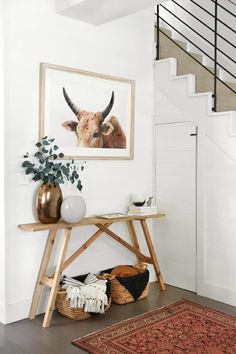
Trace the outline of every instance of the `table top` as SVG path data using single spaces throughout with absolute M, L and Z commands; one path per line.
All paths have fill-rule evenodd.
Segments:
M 65 229 L 70 229 L 75 227 L 92 225 L 101 224 L 111 224 L 115 222 L 138 220 L 143 220 L 147 219 L 164 217 L 166 215 L 163 213 L 155 213 L 157 214 L 139 215 L 130 215 L 122 217 L 108 218 L 110 219 L 99 217 L 100 216 L 92 217 L 88 217 L 84 218 L 80 221 L 72 224 L 61 221 L 57 223 L 47 224 L 39 223 L 35 223 L 21 224 L 17 226 L 20 228 L 26 231 L 42 231 L 46 230 Z

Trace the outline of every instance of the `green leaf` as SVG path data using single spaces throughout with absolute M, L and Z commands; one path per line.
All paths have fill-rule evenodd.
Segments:
M 42 153 L 39 151 L 35 153 L 34 156 L 39 159 L 42 157 Z
M 32 164 L 28 161 L 27 160 L 22 163 L 22 167 L 26 167 L 30 165 L 31 167 Z
M 43 180 L 44 182 L 45 176 L 46 176 L 44 172 L 42 172 L 44 171 L 40 172 L 40 176 L 41 180 Z
M 62 157 L 63 159 L 64 155 L 63 153 L 59 153 L 58 157 L 59 156 L 61 159 Z
M 81 166 L 81 171 L 85 170 L 84 169 L 84 166 Z
M 61 168 L 62 172 L 67 176 L 69 174 L 69 170 L 66 166 L 62 165 Z
M 33 178 L 34 181 L 37 181 L 41 179 L 41 177 L 40 173 L 37 173 Z
M 63 184 L 64 183 L 63 179 L 59 178 L 56 178 L 54 181 L 54 183 L 59 184 Z
M 48 150 L 44 148 L 42 150 L 43 153 L 48 153 Z
M 53 154 L 52 157 L 54 160 L 57 159 L 57 154 Z
M 28 167 L 25 172 L 26 174 L 27 175 L 33 173 L 34 173 L 35 169 L 34 171 L 34 168 L 30 167 Z
M 81 191 L 83 187 L 80 180 L 79 180 L 77 184 L 77 189 L 78 187 L 79 191 Z
M 53 162 L 51 162 L 47 161 L 47 168 L 50 169 L 51 169 L 52 165 L 53 167 Z
M 53 170 L 57 170 L 61 167 L 61 163 L 58 163 L 53 165 Z
M 57 150 L 60 148 L 56 145 L 55 144 L 53 148 L 55 152 Z
M 55 177 L 53 174 L 49 174 L 48 176 L 48 180 L 52 182 L 53 183 L 54 183 Z
M 40 163 L 43 164 L 44 164 L 45 160 L 42 156 L 39 160 Z
M 42 146 L 41 142 L 38 142 L 35 144 L 38 148 Z
M 41 139 L 44 140 L 48 138 L 47 136 L 46 136 Z

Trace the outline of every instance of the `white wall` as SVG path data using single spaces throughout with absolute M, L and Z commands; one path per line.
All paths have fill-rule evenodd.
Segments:
M 214 43 L 214 35 L 212 31 L 202 25 L 202 24 L 171 1 L 166 1 L 163 5 L 169 9 L 204 37 L 212 43 Z M 189 30 L 186 26 L 176 19 L 165 10 L 160 8 L 160 15 L 166 19 L 184 35 L 189 38 L 213 58 L 214 54 L 214 50 L 213 47 L 196 34 Z M 209 26 L 214 30 L 214 18 L 205 12 L 193 3 L 188 0 L 182 0 L 178 2 L 191 13 Z M 236 41 L 236 36 L 232 31 L 219 22 L 218 23 L 218 33 L 235 45 Z M 222 38 L 218 37 L 218 47 L 233 59 L 236 57 L 236 49 L 231 46 L 226 42 Z M 227 24 L 235 30 L 234 22 L 235 18 L 218 6 L 218 18 Z M 235 75 L 236 71 L 236 65 L 222 54 L 218 51 L 218 62 L 225 67 Z M 214 3 L 210 1 L 200 0 L 197 3 L 214 15 Z M 219 3 L 226 8 L 235 14 L 236 12 L 236 6 L 231 3 L 227 0 L 221 0 Z M 188 41 L 170 28 L 173 34 L 173 37 L 186 42 Z M 190 43 L 189 50 L 203 55 L 205 55 Z M 225 72 L 222 77 L 226 80 L 234 82 L 234 78 Z M 205 64 L 209 66 L 213 66 L 212 62 L 206 55 L 205 58 Z
M 131 192 L 139 191 L 152 195 L 153 148 L 152 135 L 152 97 L 153 45 L 152 41 L 153 27 L 153 9 L 147 10 L 101 27 L 96 27 L 79 22 L 54 13 L 54 0 L 25 0 L 19 1 L 9 0 L 7 4 L 6 23 L 6 62 L 5 66 L 6 86 L 6 173 L 8 177 L 6 183 L 6 262 L 7 314 L 6 323 L 27 317 L 29 308 L 46 238 L 46 233 L 33 233 L 21 231 L 16 225 L 34 221 L 32 204 L 35 191 L 38 185 L 32 182 L 26 185 L 20 184 L 23 174 L 20 164 L 22 154 L 26 151 L 32 151 L 33 143 L 38 140 L 39 62 L 47 62 L 136 80 L 135 148 L 133 161 L 88 161 L 86 169 L 82 177 L 84 188 L 83 195 L 87 205 L 88 215 L 100 213 L 126 210 Z M 135 262 L 135 258 L 127 251 L 116 244 L 105 236 L 99 240 L 86 251 L 68 270 L 67 274 L 82 274 L 88 271 L 98 271 L 104 268 L 118 264 Z M 95 229 L 95 227 L 77 229 L 73 234 L 68 253 L 71 254 Z M 122 224 L 116 224 L 112 229 L 127 238 L 127 231 Z M 76 189 L 64 190 L 64 195 L 77 193 Z M 140 19 L 144 25 L 142 31 L 137 30 Z
M 217 297 L 221 291 L 224 295 L 224 302 L 236 305 L 236 287 L 235 283 L 236 265 L 235 249 L 236 245 L 235 235 L 236 227 L 235 215 L 236 209 L 236 187 L 235 183 L 236 177 L 236 162 L 231 159 L 217 143 L 214 138 L 206 137 L 206 195 L 205 204 L 206 208 L 205 239 L 205 282 L 207 286 L 207 292 L 211 298 Z M 234 140 L 236 138 L 228 138 Z
M 0 177 L 0 193 L 1 197 L 0 206 L 0 285 L 0 322 L 5 322 L 5 220 L 4 203 L 5 205 L 4 198 L 4 168 L 1 168 Z M 0 114 L 1 118 L 0 129 L 0 160 L 3 167 L 4 164 L 4 104 L 4 16 L 3 18 L 4 10 L 4 4 L 2 0 L 0 3 L 0 78 L 1 76 L 0 85 Z

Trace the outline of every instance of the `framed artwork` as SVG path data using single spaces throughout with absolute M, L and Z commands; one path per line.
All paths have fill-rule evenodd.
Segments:
M 40 63 L 40 102 L 39 125 L 39 138 L 46 136 L 55 138 L 65 155 L 65 159 L 69 158 L 78 159 L 133 159 L 134 129 L 135 81 L 131 80 L 56 65 L 45 63 Z

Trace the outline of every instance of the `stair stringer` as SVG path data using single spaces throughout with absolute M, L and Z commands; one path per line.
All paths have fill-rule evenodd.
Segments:
M 171 107 L 171 114 L 164 114 L 162 109 L 163 114 L 159 115 L 158 107 L 154 107 L 155 124 L 163 124 L 193 122 L 198 128 L 197 151 L 197 294 L 236 306 L 236 287 L 234 279 L 236 272 L 236 263 L 231 250 L 236 248 L 236 240 L 233 233 L 236 229 L 236 219 L 231 217 L 232 207 L 236 206 L 236 195 L 232 184 L 236 181 L 236 141 L 235 137 L 236 125 L 236 112 L 212 112 L 212 92 L 200 93 L 195 94 L 195 76 L 191 74 L 176 77 L 177 60 L 173 57 L 155 62 L 154 73 L 155 93 L 154 102 L 157 102 L 158 94 L 167 99 Z M 212 259 L 212 249 L 215 249 L 215 259 Z M 214 275 L 212 270 L 217 269 Z M 232 185 L 232 196 L 230 186 Z

